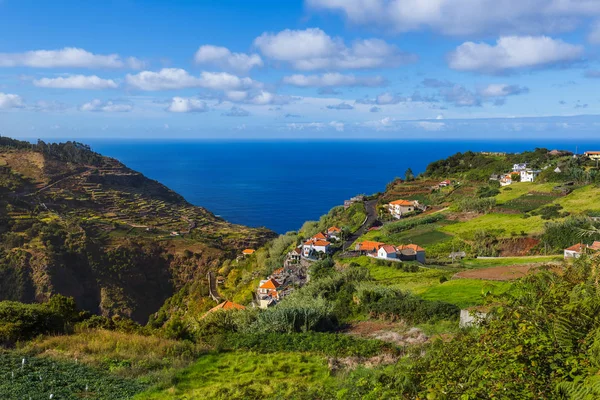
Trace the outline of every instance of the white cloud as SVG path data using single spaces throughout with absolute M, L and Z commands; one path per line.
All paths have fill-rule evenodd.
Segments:
M 388 130 L 397 129 L 398 125 L 395 119 L 390 117 L 386 117 L 379 120 L 375 120 L 359 123 L 360 126 L 377 130 L 378 131 L 384 131 Z
M 216 66 L 224 69 L 236 71 L 244 73 L 255 67 L 263 66 L 263 62 L 260 56 L 257 54 L 233 53 L 228 49 L 224 47 L 209 45 L 203 45 L 196 51 L 194 59 L 197 64 L 204 64 Z
M 193 98 L 173 97 L 171 103 L 167 109 L 167 111 L 177 113 L 202 112 L 208 111 L 208 105 L 203 101 Z
M 330 73 L 326 73 L 321 75 L 305 75 L 299 74 L 283 77 L 283 83 L 295 86 L 302 87 L 354 87 L 358 86 L 373 87 L 382 86 L 386 84 L 386 80 L 382 76 L 370 77 L 357 77 L 351 74 Z
M 250 113 L 246 110 L 237 106 L 233 106 L 231 109 L 226 112 L 222 114 L 223 116 L 234 117 L 246 117 L 250 115 Z
M 397 47 L 379 39 L 358 40 L 352 43 L 351 47 L 347 47 L 341 38 L 332 38 L 319 28 L 310 28 L 305 30 L 285 30 L 275 34 L 271 33 L 264 33 L 254 41 L 254 45 L 261 51 L 264 56 L 277 61 L 288 62 L 296 69 L 301 70 L 336 69 L 363 69 L 387 67 L 396 67 L 403 64 L 415 62 L 417 57 L 400 51 Z
M 529 92 L 529 89 L 526 87 L 521 87 L 517 85 L 497 84 L 491 84 L 486 87 L 480 90 L 480 94 L 485 97 L 504 97 L 513 95 L 517 95 Z
M 102 55 L 94 54 L 83 49 L 79 48 L 66 47 L 60 50 L 40 50 L 21 53 L 0 53 L 0 67 L 12 67 L 23 66 L 37 68 L 61 68 L 65 67 L 80 68 L 122 68 L 126 67 L 134 69 L 138 69 L 143 67 L 144 63 L 137 58 L 131 57 L 124 60 L 117 54 Z
M 240 102 L 244 100 L 248 97 L 248 92 L 244 91 L 228 91 L 224 94 L 228 100 L 236 102 Z
M 118 84 L 114 81 L 110 79 L 102 79 L 95 75 L 90 76 L 80 75 L 70 75 L 72 76 L 53 78 L 43 78 L 38 80 L 34 80 L 33 84 L 38 87 L 48 88 L 71 89 L 110 89 L 117 88 Z
M 591 29 L 588 35 L 588 41 L 592 44 L 596 45 L 600 44 L 600 20 L 595 22 L 591 25 Z
M 283 96 L 279 95 L 263 90 L 260 91 L 245 102 L 256 105 L 282 104 L 286 104 L 290 102 L 291 98 L 287 96 Z
M 336 121 L 332 121 L 328 123 L 321 122 L 299 123 L 290 123 L 286 124 L 286 127 L 291 130 L 322 130 L 328 128 L 334 129 L 339 132 L 343 132 L 345 129 L 345 124 L 341 122 Z
M 24 103 L 21 97 L 17 95 L 13 94 L 7 94 L 0 92 L 0 109 L 20 108 L 24 108 Z
M 561 40 L 543 36 L 534 37 L 530 36 L 506 36 L 498 39 L 495 45 L 484 43 L 465 42 L 449 55 L 449 66 L 453 69 L 467 71 L 496 72 L 513 69 L 536 67 L 574 61 L 580 59 L 583 53 L 583 46 L 568 44 Z
M 128 104 L 117 103 L 111 102 L 113 101 L 104 102 L 98 99 L 95 99 L 90 102 L 84 104 L 80 107 L 80 111 L 95 112 L 128 112 L 133 109 L 132 105 Z
M 183 69 L 171 68 L 164 68 L 158 72 L 148 71 L 143 71 L 135 75 L 129 74 L 125 77 L 128 85 L 136 89 L 147 91 L 172 90 L 188 88 L 203 88 L 217 90 L 233 91 L 252 87 L 261 86 L 250 78 L 241 78 L 231 74 L 223 72 L 219 73 L 207 72 L 202 72 L 200 77 L 193 76 Z
M 341 12 L 349 21 L 358 24 L 381 26 L 396 32 L 404 32 L 418 30 L 430 30 L 452 35 L 491 34 L 541 34 L 573 30 L 589 17 L 600 15 L 600 2 L 595 0 L 387 0 L 306 0 L 306 4 L 313 9 L 336 11 Z
M 445 123 L 441 122 L 420 121 L 415 123 L 416 126 L 428 131 L 439 131 L 445 129 L 446 125 Z

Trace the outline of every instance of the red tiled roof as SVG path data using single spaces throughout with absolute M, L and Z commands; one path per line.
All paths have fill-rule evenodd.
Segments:
M 565 249 L 567 251 L 583 252 L 587 246 L 585 244 L 579 243 Z
M 313 246 L 329 246 L 331 243 L 327 241 L 321 240 L 313 242 Z
M 328 238 L 321 232 L 319 232 L 319 233 L 313 236 L 312 239 L 321 240 Z
M 416 251 L 417 252 L 421 251 L 425 251 L 425 249 L 415 244 L 410 244 L 406 245 L 403 245 L 397 246 L 397 250 L 399 251 L 407 249 Z
M 600 241 L 594 241 L 594 243 L 590 246 L 588 247 L 591 249 L 595 251 L 596 251 L 600 250 Z
M 274 290 L 281 286 L 277 281 L 271 278 L 271 279 L 268 280 L 259 287 L 261 289 L 272 289 Z
M 335 232 L 341 232 L 341 229 L 335 226 L 328 228 L 328 233 Z
M 254 253 L 256 251 L 252 249 L 244 249 L 242 253 L 246 255 L 250 255 Z
M 395 247 L 391 245 L 385 245 L 380 248 L 381 249 L 382 249 L 387 253 L 395 253 L 396 251 Z
M 413 201 L 403 200 L 398 200 L 388 203 L 392 205 L 405 206 L 413 206 L 414 204 L 414 202 Z
M 233 310 L 235 309 L 242 310 L 246 308 L 245 306 L 232 302 L 228 300 L 214 307 L 208 311 L 208 313 L 220 310 Z
M 380 247 L 385 245 L 385 243 L 370 241 L 365 241 L 359 244 L 359 250 L 362 251 L 375 251 L 379 250 Z

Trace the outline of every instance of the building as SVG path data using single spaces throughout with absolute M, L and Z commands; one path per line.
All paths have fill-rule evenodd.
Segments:
M 267 280 L 261 280 L 259 286 L 258 290 L 257 292 L 259 296 L 268 296 L 274 299 L 279 300 L 279 294 L 277 289 L 282 285 L 274 279 L 271 278 Z
M 451 181 L 449 180 L 445 180 L 441 182 L 437 185 L 440 187 L 446 187 L 451 185 Z
M 315 241 L 319 240 L 326 240 L 327 238 L 327 236 L 321 232 L 319 232 L 310 239 Z
M 380 247 L 385 245 L 385 243 L 370 241 L 365 241 L 358 244 L 355 249 L 363 253 L 374 253 L 378 251 Z
M 365 196 L 363 195 L 358 195 L 353 197 L 349 200 L 345 200 L 344 203 L 344 207 L 345 209 L 349 208 L 352 204 L 359 202 L 364 202 L 365 200 Z
M 554 170 L 555 173 L 560 173 L 563 171 L 560 169 L 561 168 L 557 166 Z
M 578 258 L 583 254 L 586 252 L 587 245 L 580 243 L 577 244 L 572 246 L 564 250 L 564 257 L 565 259 L 570 258 Z
M 382 245 L 377 252 L 377 258 L 384 259 L 397 259 L 396 247 L 389 245 Z
M 302 246 L 298 247 L 289 252 L 287 256 L 290 261 L 300 261 L 302 254 Z
M 325 240 L 309 240 L 303 244 L 302 252 L 304 257 L 310 257 L 314 252 L 318 252 L 326 254 L 330 253 L 330 247 L 331 243 Z
M 600 151 L 588 151 L 584 153 L 587 157 L 593 160 L 600 160 Z
M 396 247 L 397 251 L 400 255 L 400 259 L 404 261 L 411 261 L 415 260 L 423 264 L 426 262 L 426 254 L 425 249 L 415 244 L 410 244 L 406 245 L 401 245 Z
M 255 253 L 255 250 L 251 249 L 246 249 L 242 251 L 242 254 L 245 256 L 249 256 Z
M 510 174 L 509 174 L 502 176 L 500 179 L 500 185 L 503 186 L 508 186 L 512 184 L 512 175 Z
M 519 164 L 514 164 L 513 167 L 513 171 L 515 172 L 519 172 L 523 171 L 527 169 L 527 163 L 521 163 Z
M 327 233 L 328 240 L 329 239 L 333 238 L 337 240 L 338 240 L 341 238 L 341 234 L 342 230 L 339 228 L 335 226 L 328 228 Z
M 534 170 L 529 169 L 521 171 L 520 172 L 521 182 L 534 182 L 537 177 L 541 172 L 540 170 Z
M 206 317 L 209 314 L 214 312 L 224 310 L 222 311 L 235 310 L 243 310 L 247 307 L 230 301 L 226 301 L 212 308 L 203 315 L 202 318 Z
M 388 204 L 388 210 L 395 218 L 400 219 L 404 215 L 408 213 L 414 212 L 419 206 L 418 201 L 404 200 L 397 200 Z

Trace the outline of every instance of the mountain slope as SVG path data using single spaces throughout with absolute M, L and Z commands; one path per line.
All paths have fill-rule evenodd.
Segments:
M 0 252 L 0 300 L 16 300 L 25 302 L 42 301 L 57 293 L 74 297 L 79 307 L 108 316 L 121 315 L 143 322 L 179 289 L 188 283 L 204 279 L 208 271 L 219 267 L 222 261 L 234 258 L 243 248 L 260 246 L 276 235 L 265 229 L 253 229 L 229 223 L 202 208 L 191 205 L 183 197 L 115 160 L 95 153 L 87 146 L 78 143 L 50 144 L 39 142 L 35 145 L 0 137 L 0 233 L 3 237 Z

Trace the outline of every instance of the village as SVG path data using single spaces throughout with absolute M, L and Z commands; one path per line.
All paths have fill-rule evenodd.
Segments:
M 363 256 L 392 263 L 412 262 L 424 269 L 427 262 L 426 249 L 417 243 L 397 244 L 371 240 L 355 241 L 360 235 L 354 235 L 358 232 L 346 232 L 336 226 L 331 226 L 323 232 L 319 232 L 296 246 L 293 250 L 287 253 L 282 267 L 274 270 L 271 275 L 260 281 L 254 292 L 252 306 L 265 309 L 276 305 L 295 290 L 307 284 L 310 279 L 308 271 L 311 263 L 340 253 L 344 258 L 359 257 Z M 428 212 L 428 206 L 412 199 L 397 199 L 384 204 L 385 215 L 375 215 L 368 225 L 366 218 L 361 229 L 362 233 L 380 229 L 387 224 Z M 490 181 L 498 181 L 502 188 L 517 182 L 534 183 L 539 175 L 547 166 L 541 169 L 531 169 L 527 163 L 518 163 L 507 173 L 490 175 Z M 573 259 L 600 251 L 600 240 L 590 245 L 579 243 L 564 249 L 564 259 Z M 431 192 L 460 187 L 461 182 L 445 179 L 430 187 Z M 367 204 L 367 195 L 358 195 L 344 202 L 344 210 L 357 203 Z M 464 251 L 453 251 L 447 256 L 454 262 L 467 256 Z M 600 152 L 592 151 L 584 153 L 581 157 L 586 157 L 592 160 L 600 161 Z M 227 301 L 217 306 L 214 310 L 225 307 L 244 308 L 242 305 Z M 241 257 L 253 256 L 255 249 L 244 249 Z M 560 155 L 565 152 L 554 150 L 549 154 Z M 554 173 L 561 173 L 559 166 L 554 169 Z M 493 157 L 503 153 L 489 153 Z

